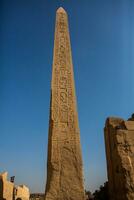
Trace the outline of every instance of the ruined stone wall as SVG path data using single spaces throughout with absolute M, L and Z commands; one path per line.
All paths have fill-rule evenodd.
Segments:
M 8 173 L 6 172 L 2 173 L 0 175 L 0 200 L 29 200 L 30 193 L 28 188 L 24 185 L 20 186 L 15 186 L 14 183 L 11 182 L 7 180 L 7 177 Z
M 132 118 L 127 121 L 122 120 L 124 119 L 114 118 L 108 118 L 106 122 L 105 129 L 105 137 L 106 155 L 107 161 L 108 179 L 108 183 L 110 199 L 113 200 L 130 200 L 134 199 L 134 122 Z
M 44 200 L 44 194 L 42 193 L 34 193 L 30 194 L 30 200 Z
M 29 200 L 30 192 L 29 194 L 29 189 L 24 185 L 20 186 L 16 186 L 15 189 L 15 200 L 19 199 L 24 200 Z
M 13 198 L 13 192 L 14 184 L 7 180 L 7 176 L 8 174 L 9 173 L 5 172 L 1 174 L 0 175 L 0 199 L 12 200 Z

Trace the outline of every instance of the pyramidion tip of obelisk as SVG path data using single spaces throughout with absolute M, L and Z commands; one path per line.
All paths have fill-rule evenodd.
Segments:
M 57 13 L 66 13 L 66 12 L 63 7 L 59 7 L 57 10 Z

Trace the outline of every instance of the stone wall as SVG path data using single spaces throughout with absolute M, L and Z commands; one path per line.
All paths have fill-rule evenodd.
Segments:
M 13 192 L 14 184 L 7 180 L 7 176 L 8 174 L 9 173 L 5 172 L 1 174 L 0 175 L 0 199 L 12 200 L 13 198 Z
M 30 196 L 29 190 L 25 185 L 19 186 L 15 186 L 14 183 L 11 182 L 7 180 L 7 177 L 8 173 L 6 172 L 2 173 L 0 175 L 0 200 L 29 200 L 29 196 Z
M 30 200 L 44 200 L 44 194 L 42 193 L 34 193 L 30 194 Z
M 124 120 L 119 118 L 108 118 L 106 121 L 104 132 L 105 132 L 105 137 L 106 155 L 107 161 L 108 179 L 108 183 L 110 199 L 113 200 L 130 200 L 134 199 L 134 123 L 133 118 L 131 118 L 127 121 Z
M 15 200 L 21 199 L 22 200 L 29 200 L 29 195 L 30 197 L 29 190 L 25 185 L 20 185 L 22 186 L 15 186 Z

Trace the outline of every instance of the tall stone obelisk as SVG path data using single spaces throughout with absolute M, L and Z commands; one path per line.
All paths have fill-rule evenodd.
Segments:
M 51 92 L 50 115 L 49 127 L 48 150 L 47 177 L 46 189 L 45 194 L 45 200 L 85 200 L 82 168 L 82 159 L 80 143 L 80 135 L 78 123 L 78 117 L 76 105 L 75 87 L 74 84 L 73 69 L 71 52 L 71 48 L 69 35 L 67 14 L 64 9 L 60 7 L 57 11 L 56 15 L 55 36 L 54 45 L 53 66 L 52 73 Z

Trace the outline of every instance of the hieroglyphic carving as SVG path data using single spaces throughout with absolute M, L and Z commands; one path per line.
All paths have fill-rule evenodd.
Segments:
M 74 116 L 75 111 L 74 106 L 75 108 L 75 102 L 73 92 L 74 94 L 73 79 L 73 75 L 71 59 L 70 50 L 70 43 L 67 31 L 68 27 L 66 16 L 64 14 L 60 13 L 58 17 L 56 25 L 57 27 L 57 31 L 55 36 L 57 41 L 55 47 L 56 50 L 54 58 L 54 62 L 53 69 L 54 67 L 53 73 L 54 73 L 52 82 L 53 84 L 53 111 L 53 115 L 54 123 L 56 123 L 58 127 L 58 130 L 62 132 L 70 133 L 74 134 L 75 132 L 75 122 L 74 118 L 78 116 Z M 57 34 L 58 31 L 58 36 Z
M 74 83 L 73 76 L 73 70 L 71 54 L 71 49 L 68 28 L 67 15 L 65 11 L 60 7 L 57 12 L 56 19 L 54 50 L 53 64 L 52 79 L 51 90 L 50 125 L 49 134 L 48 155 L 47 180 L 45 196 L 45 200 L 54 200 L 56 199 L 61 200 L 65 199 L 78 200 L 84 200 L 84 189 L 83 185 L 82 164 L 80 144 L 78 127 L 76 106 L 75 93 Z
M 59 17 L 59 24 L 58 24 L 60 36 L 59 45 L 59 54 L 58 52 L 59 60 L 59 89 L 59 94 L 60 114 L 60 122 L 62 122 L 62 128 L 63 126 L 63 121 L 64 123 L 68 122 L 68 127 L 70 129 L 72 129 L 74 126 L 74 118 L 73 99 L 72 84 L 72 80 L 71 67 L 67 65 L 67 57 L 69 61 L 70 60 L 69 53 L 67 46 L 69 47 L 69 45 L 67 39 L 67 34 L 66 25 L 67 27 L 66 17 L 64 14 L 60 14 Z M 64 125 L 65 128 L 67 125 Z M 69 109 L 69 113 L 68 111 Z M 64 130 L 65 132 L 65 129 Z
M 61 131 L 67 131 L 68 113 L 68 107 L 67 103 L 68 103 L 67 84 L 67 78 L 66 61 L 66 48 L 65 43 L 66 45 L 65 32 L 65 17 L 62 13 L 59 17 L 59 31 L 60 35 L 59 48 L 59 56 L 60 64 L 59 69 L 60 67 L 59 80 L 59 84 L 60 108 L 60 119 Z

